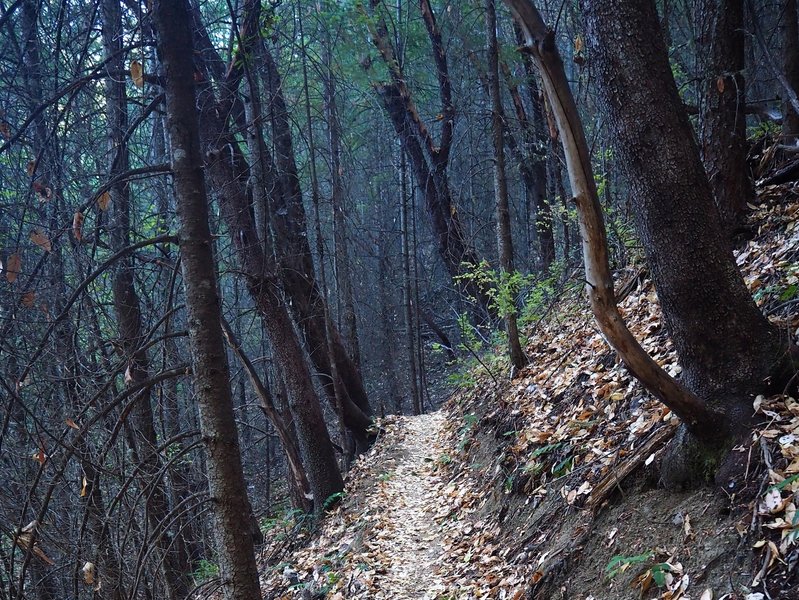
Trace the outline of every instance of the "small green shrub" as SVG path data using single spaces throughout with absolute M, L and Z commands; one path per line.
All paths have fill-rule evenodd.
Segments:
M 202 558 L 198 563 L 197 567 L 191 576 L 196 585 L 202 583 L 218 576 L 219 574 L 219 568 L 217 564 Z

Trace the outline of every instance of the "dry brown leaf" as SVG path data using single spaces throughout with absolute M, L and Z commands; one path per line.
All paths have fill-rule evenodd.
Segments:
M 143 68 L 142 64 L 138 61 L 131 61 L 130 72 L 134 85 L 139 88 L 143 88 L 144 84 L 144 75 Z
M 48 253 L 52 251 L 52 246 L 49 236 L 41 230 L 37 228 L 31 231 L 30 236 L 30 240 L 39 247 L 46 251 Z
M 26 308 L 32 308 L 35 303 L 36 295 L 35 291 L 31 291 L 26 292 L 22 295 L 21 300 L 22 305 Z
M 48 186 L 40 181 L 35 181 L 31 184 L 33 189 L 37 194 L 40 201 L 44 202 L 52 198 L 52 189 Z
M 96 568 L 93 562 L 86 562 L 81 569 L 83 576 L 84 583 L 88 585 L 94 585 L 96 578 Z
M 78 211 L 73 214 L 72 231 L 75 238 L 78 242 L 82 241 L 82 229 L 85 218 L 82 212 Z
M 65 421 L 66 425 L 73 429 L 77 430 L 81 429 L 80 428 L 72 418 L 66 418 Z
M 109 191 L 105 191 L 98 197 L 97 202 L 99 209 L 104 212 L 108 210 L 110 203 L 111 197 Z
M 26 167 L 26 171 L 29 177 L 33 177 L 36 170 L 37 165 L 37 161 L 36 160 L 32 160 L 28 162 Z
M 6 278 L 8 282 L 13 284 L 16 280 L 21 271 L 21 256 L 16 253 L 8 257 L 5 268 Z

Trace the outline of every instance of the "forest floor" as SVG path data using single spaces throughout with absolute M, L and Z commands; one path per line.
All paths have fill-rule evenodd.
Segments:
M 754 399 L 753 411 L 762 421 L 733 451 L 733 465 L 703 488 L 685 491 L 666 490 L 659 484 L 659 463 L 679 420 L 644 391 L 623 367 L 597 330 L 582 294 L 579 272 L 540 309 L 542 316 L 526 334 L 530 365 L 511 378 L 501 351 L 483 358 L 486 368 L 475 367 L 440 412 L 416 417 L 390 417 L 382 421 L 380 439 L 348 472 L 345 498 L 313 533 L 291 520 L 274 528 L 262 553 L 265 598 L 305 598 L 532 599 L 618 600 L 631 598 L 673 600 L 799 600 L 799 401 L 784 395 Z M 745 280 L 762 310 L 779 327 L 797 337 L 799 322 L 799 189 L 776 184 L 761 189 L 749 223 L 751 235 L 734 250 Z M 677 377 L 681 370 L 662 322 L 657 297 L 644 269 L 635 261 L 617 274 L 620 307 L 634 335 L 658 363 Z

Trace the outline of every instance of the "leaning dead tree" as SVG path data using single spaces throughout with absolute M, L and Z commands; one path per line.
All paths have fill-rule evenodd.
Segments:
M 608 343 L 615 349 L 631 373 L 655 396 L 678 415 L 691 431 L 706 434 L 717 430 L 718 417 L 693 393 L 666 373 L 645 351 L 626 326 L 617 306 L 612 275 L 609 264 L 606 232 L 590 160 L 590 155 L 584 131 L 555 41 L 554 32 L 546 26 L 538 10 L 531 0 L 505 0 L 522 32 L 525 44 L 522 50 L 531 56 L 540 73 L 547 98 L 556 121 L 565 155 L 568 174 L 578 213 L 578 220 L 582 241 L 586 288 L 593 314 Z

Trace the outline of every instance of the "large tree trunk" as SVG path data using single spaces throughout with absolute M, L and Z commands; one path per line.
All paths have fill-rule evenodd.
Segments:
M 527 53 L 522 57 L 524 66 L 526 86 L 532 114 L 527 115 L 520 97 L 511 90 L 516 113 L 525 134 L 525 144 L 528 149 L 528 158 L 521 170 L 526 192 L 535 209 L 535 230 L 538 244 L 541 270 L 545 275 L 555 259 L 555 246 L 553 214 L 551 203 L 555 197 L 547 198 L 548 180 L 546 150 L 549 141 L 546 133 L 543 101 L 539 94 L 535 71 L 532 58 Z M 515 28 L 517 42 L 523 43 L 519 29 Z
M 334 401 L 336 385 L 343 391 L 344 416 L 347 427 L 354 435 L 358 451 L 363 452 L 371 444 L 371 436 L 366 431 L 370 426 L 372 411 L 359 369 L 345 347 L 338 330 L 326 322 L 327 312 L 326 302 L 316 281 L 314 265 L 307 233 L 307 222 L 294 155 L 290 121 L 282 90 L 282 81 L 271 53 L 264 47 L 263 52 L 270 113 L 274 138 L 277 181 L 270 196 L 270 206 L 274 236 L 274 248 L 280 264 L 280 275 L 283 287 L 292 300 L 292 309 L 304 335 L 310 356 L 320 376 L 320 380 L 330 399 Z M 334 382 L 334 370 L 339 382 Z
M 542 79 L 563 147 L 581 233 L 587 294 L 597 323 L 611 346 L 615 349 L 630 371 L 653 394 L 676 412 L 695 432 L 710 436 L 716 429 L 716 417 L 697 397 L 667 374 L 643 349 L 626 326 L 617 306 L 609 263 L 605 226 L 590 160 L 590 153 L 582 124 L 555 41 L 554 32 L 546 27 L 538 10 L 530 0 L 506 0 L 522 30 L 526 43 L 524 49 L 533 57 Z
M 713 201 L 713 193 L 703 169 L 689 123 L 672 75 L 653 0 L 583 0 L 591 59 L 605 105 L 611 130 L 615 135 L 619 161 L 629 181 L 638 227 L 667 325 L 683 369 L 683 382 L 720 416 L 717 433 L 730 433 L 750 421 L 752 396 L 787 381 L 789 341 L 768 322 L 755 305 L 738 270 Z
M 488 84 L 491 102 L 492 126 L 492 138 L 494 150 L 494 187 L 496 202 L 497 231 L 496 235 L 500 269 L 501 287 L 503 278 L 511 276 L 514 272 L 513 259 L 513 249 L 507 183 L 505 170 L 504 135 L 503 115 L 499 81 L 499 54 L 496 30 L 496 9 L 495 0 L 486 0 L 486 33 L 488 48 Z M 521 369 L 527 362 L 520 342 L 516 316 L 515 290 L 511 288 L 510 292 L 512 300 L 509 306 L 500 308 L 505 324 L 511 364 L 517 369 Z
M 699 45 L 700 51 L 709 55 L 705 76 L 705 103 L 701 125 L 702 158 L 723 224 L 728 230 L 735 230 L 754 194 L 751 175 L 747 163 L 745 84 L 743 72 L 745 60 L 744 0 L 703 0 L 703 17 L 709 25 Z
M 242 272 L 257 309 L 263 318 L 289 397 L 289 403 L 316 510 L 321 511 L 327 498 L 341 491 L 343 484 L 320 404 L 314 389 L 303 351 L 287 308 L 288 303 L 284 295 L 285 287 L 280 277 L 278 267 L 271 252 L 264 252 L 253 218 L 251 198 L 247 193 L 248 170 L 235 139 L 226 128 L 220 116 L 226 114 L 225 106 L 232 104 L 231 98 L 243 74 L 244 54 L 252 49 L 243 46 L 234 57 L 226 79 L 221 103 L 217 104 L 210 84 L 204 83 L 199 90 L 202 143 L 205 150 L 206 168 L 211 183 L 219 198 L 222 215 L 233 241 Z M 260 10 L 260 0 L 252 0 L 245 5 L 245 23 L 257 23 Z M 369 425 L 359 421 L 357 431 L 365 431 Z M 345 415 L 355 405 L 343 403 Z M 326 343 L 324 331 L 320 342 Z M 368 422 L 360 411 L 354 411 Z M 308 272 L 303 270 L 302 277 L 306 277 Z
M 324 89 L 330 159 L 331 203 L 334 237 L 334 249 L 333 253 L 335 282 L 340 306 L 338 313 L 339 319 L 343 326 L 350 354 L 358 370 L 361 365 L 350 259 L 349 254 L 346 223 L 346 190 L 343 176 L 341 130 L 338 114 L 336 76 L 333 69 L 331 41 L 327 38 L 324 52 L 325 70 Z
M 783 67 L 786 80 L 793 90 L 799 92 L 799 15 L 797 9 L 797 0 L 784 0 L 782 9 L 781 20 Z M 783 141 L 788 144 L 793 144 L 799 136 L 799 114 L 788 99 L 783 104 L 783 120 L 782 127 Z
M 130 429 L 133 453 L 140 464 L 146 500 L 145 512 L 149 528 L 156 536 L 152 541 L 159 551 L 158 563 L 164 580 L 165 596 L 171 600 L 182 600 L 188 594 L 190 587 L 188 563 L 178 553 L 179 544 L 174 543 L 172 527 L 168 526 L 170 510 L 169 501 L 164 482 L 149 388 L 141 392 L 134 403 L 127 425 Z M 124 71 L 122 45 L 122 26 L 121 7 L 118 0 L 103 0 L 103 18 L 102 35 L 109 68 L 116 74 L 106 79 L 106 101 L 108 152 L 110 164 L 109 179 L 113 180 L 130 169 L 128 147 L 125 137 L 128 127 L 127 100 L 124 80 L 115 75 L 120 71 Z M 139 298 L 135 288 L 133 258 L 127 257 L 120 260 L 115 272 L 112 287 L 121 345 L 127 364 L 126 379 L 131 386 L 149 380 L 149 363 L 147 353 L 139 348 L 144 341 Z M 118 252 L 129 245 L 130 215 L 130 188 L 127 181 L 122 180 L 110 188 L 112 216 L 111 230 L 112 248 Z
M 207 468 L 212 507 L 217 520 L 216 535 L 223 593 L 226 600 L 257 600 L 262 598 L 250 529 L 251 508 L 244 479 L 230 387 L 230 376 L 220 322 L 221 313 L 208 219 L 208 200 L 206 195 L 200 144 L 192 59 L 192 38 L 186 0 L 161 0 L 154 2 L 153 10 L 158 50 L 164 69 L 168 129 L 173 153 L 173 166 L 180 225 L 180 245 L 194 377 L 201 421 L 202 435 L 207 456 Z

